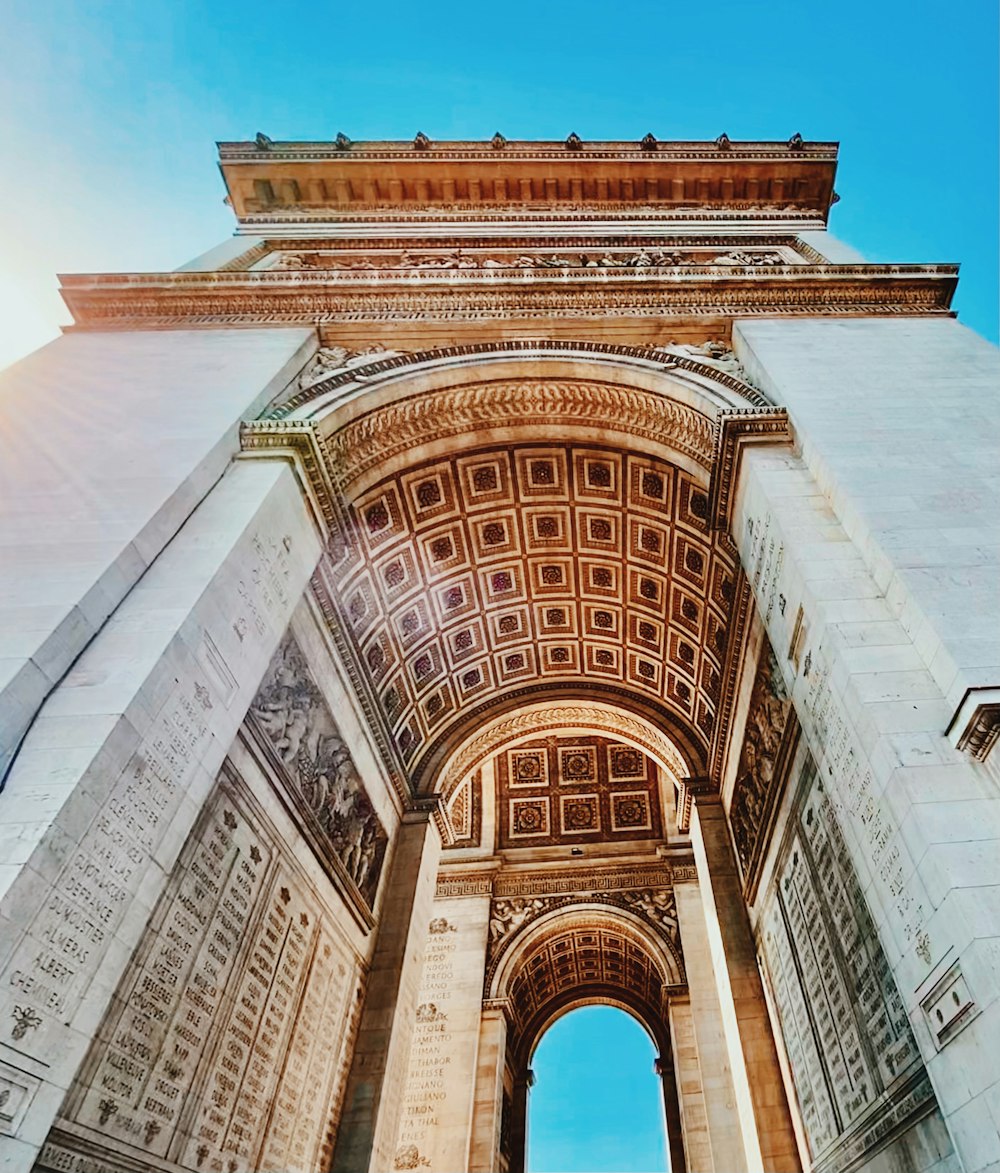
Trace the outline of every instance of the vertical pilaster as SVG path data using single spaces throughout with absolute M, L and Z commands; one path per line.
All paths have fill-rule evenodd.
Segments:
M 501 1001 L 484 1003 L 481 1019 L 474 1098 L 469 1167 L 469 1173 L 491 1173 L 500 1168 L 500 1146 L 503 1100 L 503 1086 L 507 1031 L 506 1003 Z
M 373 955 L 362 1017 L 347 1087 L 332 1169 L 336 1173 L 377 1173 L 391 1168 L 419 992 L 425 943 L 434 895 L 441 840 L 429 808 L 406 812 L 398 832 Z
M 705 927 L 748 1171 L 792 1172 L 801 1166 L 767 1010 L 757 960 L 722 805 L 715 796 L 695 797 L 691 823 L 692 844 L 697 862 Z
M 706 1110 L 706 1106 L 691 1006 L 690 997 L 673 995 L 670 999 L 668 1012 L 681 1130 L 688 1173 L 715 1173 Z
M 667 1141 L 671 1173 L 687 1173 L 684 1139 L 682 1133 L 680 1107 L 678 1093 L 678 1082 L 673 1057 L 668 1046 L 655 1062 L 654 1067 L 656 1074 L 660 1076 L 664 1101 Z
M 670 1012 L 680 1063 L 686 1129 L 685 1136 L 691 1173 L 747 1173 L 749 1167 L 740 1122 L 737 1116 L 733 1078 L 701 892 L 697 881 L 674 882 L 675 900 L 689 989 L 689 1005 L 671 998 Z M 699 1094 L 703 1111 L 703 1123 L 699 1129 Z M 689 1039 L 691 1046 L 683 1047 L 681 1039 Z
M 526 1165 L 528 1134 L 529 1102 L 530 1090 L 535 1081 L 534 1073 L 530 1068 L 516 1075 L 513 1084 L 509 1126 L 510 1140 L 510 1173 L 524 1173 Z

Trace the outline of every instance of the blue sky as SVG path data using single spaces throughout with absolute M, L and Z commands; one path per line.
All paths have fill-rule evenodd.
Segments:
M 874 261 L 962 261 L 957 304 L 962 319 L 992 339 L 997 338 L 997 7 L 994 0 L 868 0 L 829 5 L 731 2 L 508 0 L 503 5 L 427 2 L 266 4 L 245 0 L 8 0 L 0 56 L 0 107 L 4 112 L 5 180 L 0 189 L 5 237 L 0 266 L 0 365 L 49 338 L 67 317 L 56 294 L 54 272 L 173 268 L 229 234 L 232 226 L 214 159 L 214 140 L 251 137 L 259 129 L 276 138 L 330 138 L 341 128 L 351 137 L 489 137 L 497 128 L 509 137 L 640 137 L 649 129 L 659 138 L 784 138 L 793 133 L 843 142 L 832 229 Z
M 540 1040 L 531 1064 L 537 1080 L 530 1093 L 527 1173 L 660 1173 L 668 1168 L 664 1128 L 662 1083 L 652 1070 L 657 1051 L 643 1028 L 624 1011 L 596 1006 L 575 1010 L 557 1021 Z

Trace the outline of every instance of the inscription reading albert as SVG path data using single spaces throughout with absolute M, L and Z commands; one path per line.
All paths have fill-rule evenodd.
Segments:
M 250 711 L 256 727 L 261 731 L 271 751 L 276 774 L 320 860 L 328 865 L 334 858 L 358 890 L 370 910 L 373 904 L 388 839 L 327 703 L 311 675 L 304 656 L 292 635 L 288 633 L 274 656 Z

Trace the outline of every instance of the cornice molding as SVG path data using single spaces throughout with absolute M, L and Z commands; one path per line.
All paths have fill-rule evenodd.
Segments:
M 946 314 L 958 278 L 955 265 L 834 266 L 788 265 L 768 267 L 686 266 L 675 269 L 560 270 L 556 276 L 545 270 L 434 270 L 430 271 L 278 270 L 196 273 L 63 275 L 61 293 L 79 328 L 125 328 L 201 326 L 415 320 L 479 321 L 496 319 L 706 316 Z
M 966 692 L 947 730 L 946 734 L 958 750 L 966 752 L 981 763 L 986 761 L 1000 737 L 1000 685 L 969 688 Z
M 713 457 L 711 462 L 712 476 L 709 493 L 709 518 L 712 529 L 729 531 L 733 496 L 736 488 L 743 449 L 750 444 L 791 442 L 787 412 L 782 407 L 740 410 L 721 410 L 716 420 Z
M 746 140 L 729 142 L 726 152 L 721 151 L 716 141 L 684 140 L 655 142 L 652 150 L 640 140 L 582 141 L 578 150 L 568 155 L 566 140 L 505 140 L 500 158 L 492 140 L 430 140 L 420 155 L 415 155 L 414 140 L 385 140 L 351 141 L 346 149 L 336 141 L 258 140 L 251 141 L 221 141 L 217 143 L 220 163 L 269 160 L 335 160 L 339 162 L 382 160 L 398 161 L 403 158 L 488 161 L 492 163 L 541 159 L 568 159 L 572 162 L 591 159 L 626 159 L 642 162 L 664 157 L 674 161 L 714 161 L 733 162 L 769 160 L 786 161 L 801 159 L 829 162 L 837 161 L 839 143 L 831 141 L 803 142 L 793 149 L 787 141 Z

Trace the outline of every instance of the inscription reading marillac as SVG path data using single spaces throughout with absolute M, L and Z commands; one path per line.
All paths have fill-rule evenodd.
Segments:
M 233 785 L 220 783 L 186 848 L 119 990 L 71 1103 L 70 1120 L 99 1132 L 102 1144 L 129 1146 L 192 1170 L 221 1173 L 250 1168 L 309 1171 L 329 1163 L 336 1113 L 353 1031 L 357 962 L 330 931 L 328 918 L 274 834 Z

